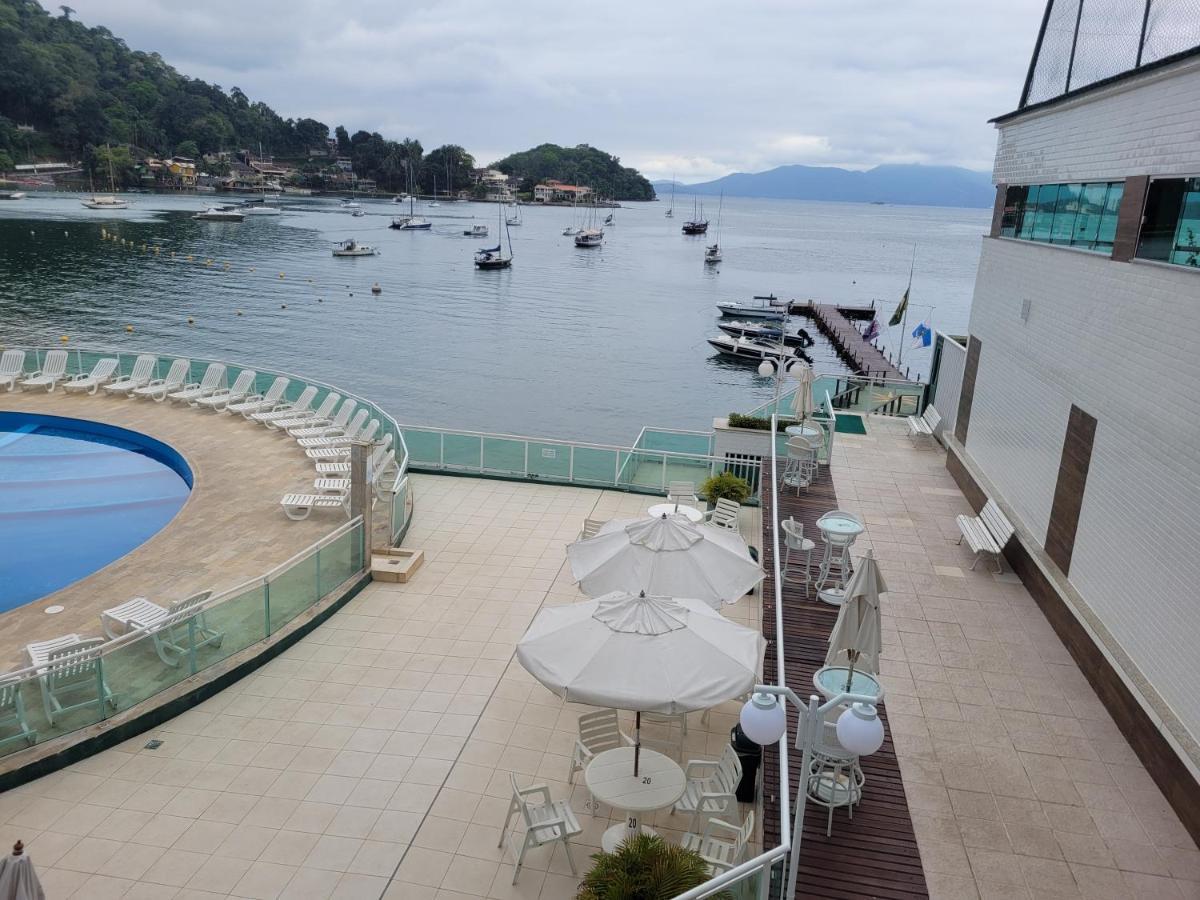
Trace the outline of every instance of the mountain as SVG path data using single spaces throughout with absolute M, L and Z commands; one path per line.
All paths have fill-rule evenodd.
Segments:
M 649 181 L 634 169 L 621 166 L 619 158 L 585 144 L 570 148 L 547 143 L 522 152 L 512 154 L 493 164 L 494 168 L 521 180 L 520 191 L 532 191 L 535 183 L 548 179 L 589 186 L 605 199 L 626 200 L 655 200 L 655 192 Z
M 718 195 L 722 192 L 732 196 L 851 202 L 883 202 L 896 204 L 961 207 L 990 207 L 995 196 L 990 174 L 952 166 L 888 164 L 860 172 L 838 168 L 797 165 L 782 166 L 760 173 L 735 173 L 712 181 L 689 185 L 677 183 L 676 194 Z M 670 180 L 652 183 L 660 196 L 669 196 L 671 189 Z

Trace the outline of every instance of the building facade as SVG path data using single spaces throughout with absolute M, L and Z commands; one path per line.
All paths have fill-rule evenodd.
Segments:
M 588 187 L 567 184 L 551 179 L 535 185 L 533 191 L 533 198 L 534 202 L 555 203 L 589 202 L 592 197 L 592 189 Z
M 1111 58 L 1073 76 L 1072 65 L 1104 56 L 1080 26 L 1079 0 L 1050 0 L 1019 109 L 994 121 L 1000 133 L 994 171 L 997 196 L 990 232 L 983 241 L 970 321 L 970 335 L 947 463 L 976 506 L 993 497 L 1019 529 L 1006 555 L 1193 836 L 1200 836 L 1200 456 L 1200 133 L 1200 47 L 1176 48 L 1151 60 L 1142 3 L 1132 3 L 1143 31 L 1136 47 L 1104 50 Z M 1069 61 L 1047 57 L 1065 43 L 1052 34 L 1057 22 L 1075 25 Z

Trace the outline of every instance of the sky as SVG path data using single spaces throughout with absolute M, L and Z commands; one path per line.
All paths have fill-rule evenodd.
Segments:
M 613 154 L 651 178 L 693 182 L 794 163 L 864 168 L 883 163 L 943 164 L 990 170 L 997 140 L 988 119 L 1015 109 L 1039 24 L 1044 0 L 725 0 L 653 0 L 586 3 L 456 0 L 358 0 L 343 4 L 312 0 L 72 0 L 77 17 L 89 26 L 104 25 L 135 49 L 158 52 L 178 70 L 265 101 L 284 117 L 313 117 L 329 125 L 379 132 L 388 138 L 417 137 L 427 149 L 446 143 L 462 144 L 482 164 L 544 142 L 572 145 L 584 142 Z

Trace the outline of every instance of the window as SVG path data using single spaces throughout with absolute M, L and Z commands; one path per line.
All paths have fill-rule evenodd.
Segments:
M 1001 222 L 1001 236 L 1074 247 L 1101 252 L 1111 252 L 1121 198 L 1123 194 L 1123 182 L 1101 182 L 1016 186 L 1008 186 Z M 1200 235 L 1200 222 L 1196 231 Z M 1197 205 L 1200 214 L 1200 201 Z
M 1147 195 L 1145 211 L 1136 257 L 1140 258 L 1200 268 L 1200 178 L 1164 178 L 1151 181 Z

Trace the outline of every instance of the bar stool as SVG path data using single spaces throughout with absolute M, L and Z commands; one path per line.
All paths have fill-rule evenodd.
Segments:
M 812 582 L 811 570 L 812 558 L 812 552 L 815 548 L 815 542 L 803 537 L 803 524 L 790 517 L 781 524 L 785 537 L 786 554 L 781 575 L 784 581 L 791 583 L 803 584 L 805 597 L 809 596 L 809 589 Z M 804 555 L 802 574 L 793 572 L 790 559 L 793 552 Z
M 802 436 L 791 436 L 786 443 L 787 457 L 784 472 L 781 479 L 781 485 L 785 487 L 795 487 L 798 496 L 801 488 L 806 488 L 810 485 L 817 470 L 817 450 L 809 440 Z

